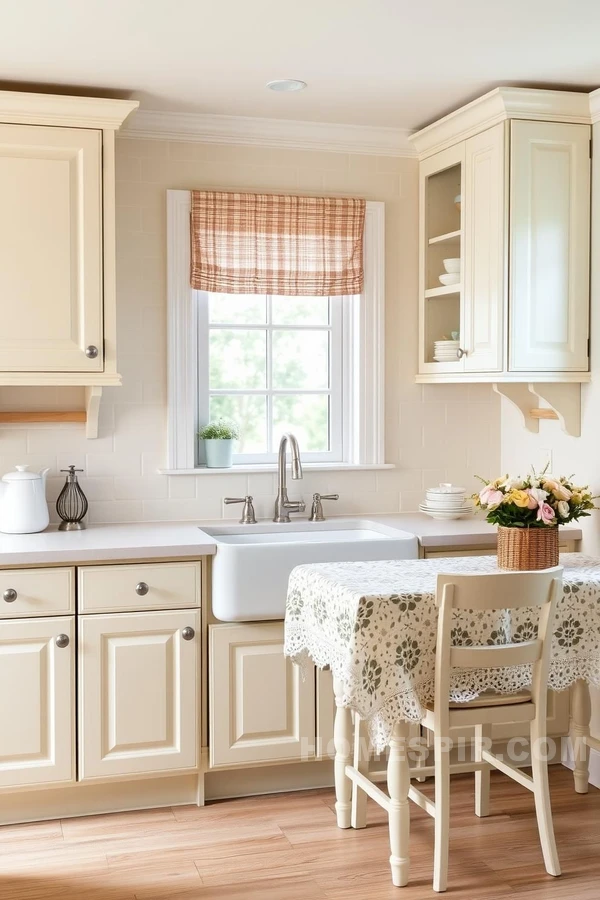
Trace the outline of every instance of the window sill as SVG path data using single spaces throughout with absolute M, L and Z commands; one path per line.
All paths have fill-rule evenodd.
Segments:
M 278 471 L 278 464 L 257 464 L 253 465 L 234 465 L 228 468 L 209 468 L 204 466 L 191 469 L 170 469 L 162 468 L 158 470 L 159 474 L 172 476 L 181 475 L 205 475 L 274 473 Z M 333 463 L 302 463 L 303 469 L 307 471 L 353 471 L 376 470 L 394 469 L 396 465 L 387 463 L 377 464 L 355 464 Z

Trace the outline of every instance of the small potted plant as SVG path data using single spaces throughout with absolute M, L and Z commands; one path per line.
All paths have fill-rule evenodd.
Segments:
M 498 526 L 498 563 L 500 568 L 518 570 L 543 569 L 558 565 L 559 557 L 558 526 L 589 515 L 594 506 L 594 499 L 588 487 L 575 485 L 570 477 L 555 477 L 545 470 L 539 474 L 533 472 L 525 478 L 506 476 L 487 483 L 483 478 L 484 488 L 473 496 L 476 505 L 487 512 L 487 521 Z
M 234 423 L 221 418 L 207 424 L 199 431 L 199 436 L 204 442 L 207 468 L 228 468 L 232 466 L 233 441 L 239 439 L 239 427 Z

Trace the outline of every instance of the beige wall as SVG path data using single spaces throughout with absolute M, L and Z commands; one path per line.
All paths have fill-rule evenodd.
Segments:
M 18 462 L 53 466 L 49 495 L 54 498 L 63 481 L 56 471 L 72 462 L 85 469 L 83 484 L 90 497 L 91 522 L 238 517 L 238 508 L 222 506 L 222 497 L 250 492 L 256 497 L 259 515 L 269 515 L 275 492 L 274 476 L 243 474 L 163 477 L 155 471 L 165 463 L 166 423 L 166 364 L 165 191 L 169 188 L 189 189 L 206 187 L 325 194 L 351 194 L 386 203 L 386 460 L 398 465 L 394 471 L 331 472 L 310 474 L 289 493 L 309 499 L 313 490 L 340 491 L 337 513 L 415 510 L 425 486 L 447 479 L 472 487 L 474 472 L 494 476 L 499 467 L 499 405 L 489 386 L 415 386 L 417 338 L 417 161 L 413 160 L 338 153 L 227 146 L 209 144 L 119 139 L 117 147 L 118 350 L 123 387 L 104 390 L 99 441 L 86 442 L 82 428 L 66 426 L 3 429 L 0 441 L 1 472 Z
M 589 483 L 595 494 L 600 494 L 600 317 L 600 268 L 593 263 L 600 258 L 600 203 L 597 199 L 592 208 L 592 255 L 591 344 L 591 361 L 592 383 L 582 386 L 582 420 L 581 437 L 577 438 L 566 435 L 555 421 L 540 421 L 539 434 L 533 434 L 524 429 L 522 416 L 503 398 L 501 410 L 501 454 L 503 471 L 514 473 L 525 471 L 532 465 L 538 467 L 545 456 L 546 448 L 552 451 L 552 469 L 556 474 L 574 475 L 583 483 Z M 595 556 L 600 556 L 600 511 L 580 521 L 584 532 L 583 551 Z M 592 198 L 600 198 L 600 125 L 595 125 L 593 137 L 594 158 L 592 168 Z M 600 736 L 600 692 L 595 692 L 592 728 L 594 733 Z

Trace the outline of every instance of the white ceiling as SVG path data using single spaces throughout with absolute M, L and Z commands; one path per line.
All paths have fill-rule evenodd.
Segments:
M 44 86 L 140 99 L 145 109 L 266 117 L 415 129 L 497 85 L 594 88 L 600 86 L 600 3 L 596 0 L 453 0 L 304 0 L 296 4 L 280 0 L 17 0 L 3 6 L 0 33 L 0 83 L 28 88 Z M 278 94 L 264 89 L 268 80 L 289 77 L 308 81 L 308 90 L 293 94 Z

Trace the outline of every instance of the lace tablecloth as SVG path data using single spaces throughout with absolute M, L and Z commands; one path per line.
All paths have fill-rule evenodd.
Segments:
M 367 721 L 375 750 L 381 751 L 389 741 L 395 720 L 421 721 L 424 704 L 433 700 L 437 612 L 434 599 L 437 573 L 490 573 L 498 571 L 495 557 L 462 557 L 427 560 L 311 564 L 298 567 L 290 575 L 285 620 L 285 654 L 301 665 L 315 663 L 320 669 L 328 666 L 344 686 L 343 705 L 353 708 Z M 549 681 L 553 690 L 564 690 L 580 678 L 600 687 L 600 560 L 574 553 L 562 555 L 564 590 L 556 610 Z M 498 644 L 528 640 L 537 632 L 536 611 L 528 609 L 511 612 L 456 612 L 453 633 L 454 645 Z M 496 669 L 461 670 L 453 675 L 451 692 L 453 701 L 467 701 L 487 689 L 513 693 L 531 682 L 531 665 Z

